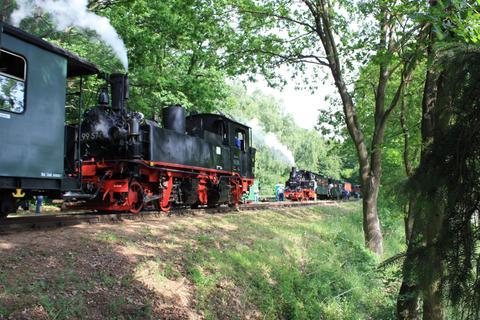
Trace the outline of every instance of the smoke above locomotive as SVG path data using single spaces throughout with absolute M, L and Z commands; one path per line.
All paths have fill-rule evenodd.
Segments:
M 17 8 L 12 12 L 11 19 L 13 24 L 19 26 L 21 21 L 38 13 L 46 13 L 55 26 L 56 30 L 61 32 L 70 27 L 74 27 L 95 32 L 101 41 L 111 48 L 122 64 L 125 71 L 128 71 L 128 60 L 126 47 L 122 39 L 106 17 L 99 16 L 88 10 L 88 0 L 16 0 Z
M 260 123 L 258 119 L 255 118 L 249 121 L 248 120 L 248 125 L 252 128 L 253 132 L 253 144 L 258 147 L 266 146 L 279 160 L 292 166 L 295 166 L 295 159 L 292 151 L 285 145 L 281 143 L 279 139 L 274 133 L 270 132 L 266 132 Z

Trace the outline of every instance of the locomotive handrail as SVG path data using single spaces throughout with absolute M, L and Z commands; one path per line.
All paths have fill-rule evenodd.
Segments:
M 77 147 L 78 161 L 79 168 L 78 173 L 78 182 L 81 187 L 83 175 L 82 172 L 82 164 L 83 162 L 81 158 L 81 143 L 82 141 L 81 136 L 82 132 L 81 127 L 82 112 L 83 102 L 83 76 L 80 76 L 79 100 L 79 105 L 78 110 L 79 108 L 78 117 L 78 128 Z

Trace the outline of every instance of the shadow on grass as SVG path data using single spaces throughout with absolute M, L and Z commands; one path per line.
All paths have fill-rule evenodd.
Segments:
M 169 246 L 169 236 L 164 233 L 162 225 L 157 225 L 159 232 L 157 238 L 146 222 L 124 224 L 67 228 L 10 235 L 0 239 L 0 318 L 23 319 L 193 319 L 202 317 L 194 308 L 193 299 L 194 292 L 191 282 L 181 274 L 181 270 L 175 264 L 179 249 Z
M 0 240 L 0 316 L 13 318 L 54 319 L 159 319 L 244 319 L 248 318 L 285 319 L 389 319 L 393 314 L 393 297 L 397 290 L 393 270 L 380 274 L 375 269 L 376 260 L 364 248 L 358 206 L 349 204 L 341 207 L 329 208 L 283 209 L 274 211 L 247 212 L 236 214 L 168 218 L 145 222 L 138 221 L 115 225 L 77 227 L 12 235 Z

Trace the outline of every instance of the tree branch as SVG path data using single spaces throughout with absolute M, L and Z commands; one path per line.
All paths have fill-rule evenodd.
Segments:
M 305 22 L 294 19 L 290 17 L 280 15 L 272 12 L 262 11 L 258 11 L 242 8 L 239 7 L 239 13 L 248 13 L 257 15 L 261 15 L 265 16 L 274 17 L 278 19 L 288 21 L 296 24 L 301 25 L 307 28 L 311 31 L 315 31 L 315 27 Z
M 412 175 L 413 169 L 412 163 L 410 160 L 409 150 L 410 148 L 410 138 L 409 129 L 406 123 L 406 117 L 405 115 L 406 113 L 405 94 L 402 94 L 401 106 L 400 111 L 400 117 L 399 117 L 401 129 L 402 129 L 404 138 L 404 146 L 403 157 L 405 170 L 406 174 L 408 177 Z M 407 90 L 407 87 L 404 89 Z
M 283 59 L 286 62 L 293 63 L 300 62 L 330 67 L 329 63 L 321 59 L 323 58 L 310 54 L 299 54 L 285 55 L 266 50 L 260 49 L 253 49 L 251 50 L 245 50 L 240 52 L 241 54 L 248 53 L 260 53 Z M 316 61 L 309 60 L 307 59 L 313 59 Z

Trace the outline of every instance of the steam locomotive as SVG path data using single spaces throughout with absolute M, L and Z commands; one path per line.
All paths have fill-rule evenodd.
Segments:
M 21 203 L 37 195 L 80 201 L 83 208 L 104 211 L 128 211 L 137 213 L 148 205 L 167 212 L 174 205 L 196 206 L 201 205 L 215 206 L 220 204 L 237 205 L 254 180 L 255 149 L 251 147 L 251 128 L 219 114 L 196 114 L 187 116 L 184 107 L 172 106 L 162 109 L 162 123 L 145 119 L 143 114 L 126 109 L 129 96 L 128 75 L 113 74 L 105 78 L 109 87 L 100 91 L 97 105 L 79 114 L 75 124 L 65 125 L 65 112 L 67 79 L 79 78 L 77 110 L 83 110 L 83 83 L 85 77 L 101 74 L 96 66 L 54 45 L 21 30 L 0 22 L 0 169 L 0 218 L 14 212 Z
M 353 185 L 349 182 L 337 180 L 320 175 L 320 174 L 305 170 L 297 170 L 294 166 L 291 170 L 289 178 L 286 182 L 285 194 L 285 198 L 294 201 L 325 199 L 338 199 L 342 198 L 342 193 L 356 197 L 360 197 L 360 185 Z
M 301 170 L 297 170 L 294 166 L 290 173 L 289 179 L 285 182 L 285 198 L 293 201 L 312 200 L 316 200 L 317 196 L 316 191 L 318 186 L 317 181 L 317 175 L 309 171 Z
M 253 182 L 255 149 L 250 147 L 251 129 L 221 115 L 211 114 L 199 114 L 186 117 L 184 108 L 180 106 L 173 106 L 163 109 L 163 127 L 153 120 L 145 120 L 141 114 L 126 110 L 126 103 L 128 96 L 128 81 L 125 75 L 115 74 L 110 76 L 112 99 L 111 108 L 108 103 L 108 95 L 105 91 L 100 94 L 98 106 L 90 109 L 85 113 L 80 129 L 82 157 L 82 183 L 84 195 L 67 194 L 68 197 L 88 198 L 87 205 L 90 209 L 101 210 L 138 212 L 148 203 L 152 203 L 157 209 L 168 211 L 172 205 L 186 205 L 190 206 L 228 204 L 233 205 L 240 202 L 243 194 Z

